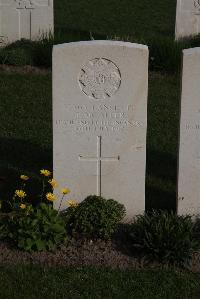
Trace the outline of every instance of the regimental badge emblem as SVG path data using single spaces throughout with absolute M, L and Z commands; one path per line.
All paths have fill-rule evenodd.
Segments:
M 96 58 L 91 60 L 82 67 L 79 75 L 78 80 L 80 87 L 84 94 L 91 98 L 95 100 L 99 100 L 108 99 L 112 97 L 116 93 L 120 87 L 121 83 L 121 74 L 119 69 L 113 61 L 103 58 Z
M 198 10 L 200 11 L 200 0 L 194 0 L 194 7 Z

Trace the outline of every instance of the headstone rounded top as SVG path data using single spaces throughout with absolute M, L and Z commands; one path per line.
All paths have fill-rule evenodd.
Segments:
M 199 56 L 200 52 L 200 47 L 194 47 L 196 48 L 192 48 L 184 49 L 183 52 L 184 56 L 187 55 L 191 55 L 198 54 Z
M 72 47 L 76 47 L 76 48 L 80 46 L 80 47 L 85 46 L 98 46 L 96 47 L 105 46 L 113 46 L 124 47 L 128 48 L 141 50 L 148 51 L 148 46 L 142 44 L 138 44 L 134 43 L 121 41 L 111 40 L 90 40 L 88 41 L 84 41 L 65 43 L 56 45 L 55 44 L 53 48 L 54 52 L 56 49 L 64 49 Z
M 118 90 L 121 84 L 121 76 L 120 71 L 116 64 L 110 60 L 103 58 L 96 58 L 87 62 L 81 69 L 78 79 L 80 87 L 84 94 L 93 99 L 97 100 L 108 99 L 114 95 Z

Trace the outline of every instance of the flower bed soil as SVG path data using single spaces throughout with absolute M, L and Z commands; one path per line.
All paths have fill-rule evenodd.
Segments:
M 140 269 L 149 268 L 147 269 L 164 268 L 168 267 L 155 262 L 148 262 L 144 259 L 133 257 L 119 249 L 117 244 L 111 241 L 107 241 L 107 242 L 99 240 L 95 241 L 79 240 L 72 240 L 67 245 L 63 245 L 60 249 L 53 252 L 34 252 L 32 253 L 26 252 L 13 248 L 12 244 L 5 242 L 0 242 L 0 265 L 17 265 L 38 264 L 44 266 L 89 266 L 106 267 L 114 269 Z M 193 272 L 200 272 L 200 253 L 194 253 L 192 263 L 189 270 Z
M 49 266 L 88 266 L 92 265 L 97 266 L 101 266 L 115 268 L 139 268 L 140 266 L 139 262 L 134 258 L 129 257 L 129 256 L 122 253 L 115 248 L 114 244 L 110 241 L 105 242 L 100 240 L 94 241 L 81 240 L 77 241 L 72 239 L 68 244 L 62 246 L 60 249 L 53 252 L 34 252 L 32 253 L 26 252 L 13 248 L 12 244 L 5 242 L 0 242 L 0 264 L 41 264 Z

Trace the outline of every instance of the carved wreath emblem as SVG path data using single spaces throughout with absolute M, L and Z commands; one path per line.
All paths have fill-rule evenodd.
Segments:
M 91 60 L 85 65 L 82 68 L 78 79 L 81 90 L 89 97 L 98 100 L 103 99 L 107 99 L 116 93 L 119 88 L 121 84 L 121 75 L 118 67 L 111 61 L 107 59 L 103 58 L 98 58 Z
M 194 0 L 194 7 L 199 10 L 200 10 L 200 0 Z

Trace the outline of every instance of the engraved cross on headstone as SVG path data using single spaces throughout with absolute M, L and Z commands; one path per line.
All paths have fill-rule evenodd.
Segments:
M 21 24 L 22 12 L 26 9 L 29 14 L 29 37 L 31 40 L 32 34 L 32 10 L 35 9 L 35 4 L 33 0 L 16 0 L 16 4 L 17 4 L 16 8 L 19 13 L 19 39 L 21 39 Z
M 199 34 L 200 30 L 199 25 L 200 27 L 200 0 L 194 0 L 194 4 L 195 12 L 194 10 L 195 20 L 196 34 Z
M 97 136 L 97 156 L 95 157 L 84 157 L 80 155 L 79 156 L 79 160 L 81 161 L 96 162 L 97 164 L 97 195 L 100 196 L 101 196 L 101 190 L 102 184 L 101 184 L 102 166 L 102 162 L 116 162 L 120 160 L 120 156 L 114 157 L 102 157 L 102 149 L 101 151 L 102 145 L 102 138 L 101 136 Z
M 50 5 L 50 4 L 49 0 L 43 0 L 38 3 L 37 0 L 11 0 L 7 2 L 3 2 L 0 0 L 0 8 L 6 7 L 10 7 L 11 12 L 14 8 L 15 9 L 18 15 L 18 24 L 16 30 L 17 28 L 18 34 L 17 32 L 18 38 L 19 39 L 20 39 L 25 36 L 23 36 L 23 32 L 26 31 L 27 33 L 25 37 L 29 39 L 32 39 L 32 26 L 33 10 L 34 10 L 38 7 L 46 7 Z M 2 41 L 3 39 L 4 35 L 0 34 Z M 24 20 L 26 20 L 25 23 L 27 25 L 24 25 Z

